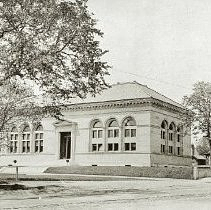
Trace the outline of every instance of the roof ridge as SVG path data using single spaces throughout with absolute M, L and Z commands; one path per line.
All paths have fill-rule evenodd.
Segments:
M 136 84 L 143 87 L 150 89 L 147 85 L 145 85 L 141 84 L 136 81 L 133 81 L 133 84 Z M 151 95 L 144 90 L 142 90 L 144 93 L 150 97 L 153 97 Z M 151 90 L 152 90 L 152 89 L 151 88 Z
M 178 104 L 181 105 L 181 104 L 176 101 L 175 101 L 170 98 L 155 90 L 151 88 L 146 85 L 146 86 L 139 83 L 135 81 L 133 81 L 142 86 L 144 86 L 151 90 L 164 97 L 172 101 L 173 102 Z M 150 97 L 152 97 L 151 95 Z M 146 92 L 145 91 L 145 93 L 146 93 Z

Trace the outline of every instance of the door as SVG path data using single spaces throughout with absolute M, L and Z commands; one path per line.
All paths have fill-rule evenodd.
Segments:
M 70 159 L 71 157 L 71 132 L 61 132 L 60 135 L 60 159 Z

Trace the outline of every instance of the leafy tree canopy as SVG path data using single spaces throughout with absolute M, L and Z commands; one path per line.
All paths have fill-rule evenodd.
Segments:
M 102 37 L 103 33 L 96 27 L 96 21 L 88 10 L 85 0 L 75 0 L 71 1 L 53 0 L 0 0 L 0 85 L 11 78 L 23 81 L 31 81 L 37 85 L 45 93 L 49 95 L 54 99 L 67 99 L 77 96 L 83 98 L 89 93 L 94 95 L 107 86 L 103 76 L 108 75 L 108 67 L 107 63 L 102 61 L 102 56 L 107 52 L 100 49 L 97 37 Z
M 210 153 L 210 148 L 209 143 L 207 138 L 202 138 L 197 142 L 196 149 L 199 155 L 206 155 Z
M 211 119 L 211 83 L 207 82 L 199 82 L 195 84 L 194 83 L 193 92 L 190 96 L 185 96 L 184 99 L 184 105 L 188 108 L 189 108 L 191 114 L 187 116 L 189 117 L 187 121 L 191 126 L 192 124 L 193 133 L 195 134 L 202 133 L 209 141 L 211 144 L 211 138 L 210 140 L 211 134 L 210 135 Z

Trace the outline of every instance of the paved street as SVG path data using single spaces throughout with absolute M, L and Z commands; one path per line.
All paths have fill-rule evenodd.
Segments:
M 89 210 L 106 209 L 177 209 L 181 208 L 190 209 L 210 209 L 211 203 L 211 179 L 209 178 L 196 181 L 192 180 L 159 179 L 158 179 L 148 179 L 142 178 L 138 180 L 112 181 L 63 181 L 45 182 L 41 181 L 33 182 L 23 182 L 32 189 L 27 190 L 9 191 L 0 191 L 0 205 L 1 209 L 83 209 Z M 37 186 L 45 186 L 44 189 L 33 188 Z

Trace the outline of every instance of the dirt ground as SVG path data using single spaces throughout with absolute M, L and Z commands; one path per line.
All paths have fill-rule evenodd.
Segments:
M 64 209 L 79 210 L 83 209 L 87 210 L 112 209 L 169 209 L 178 209 L 185 208 L 185 210 L 190 209 L 211 209 L 211 178 L 204 179 L 195 181 L 191 180 L 163 179 L 159 179 L 139 178 L 141 179 L 114 181 L 44 181 L 31 181 L 19 182 L 31 188 L 27 190 L 7 191 L 9 190 L 0 190 L 0 209 Z M 36 186 L 45 186 L 37 189 Z

